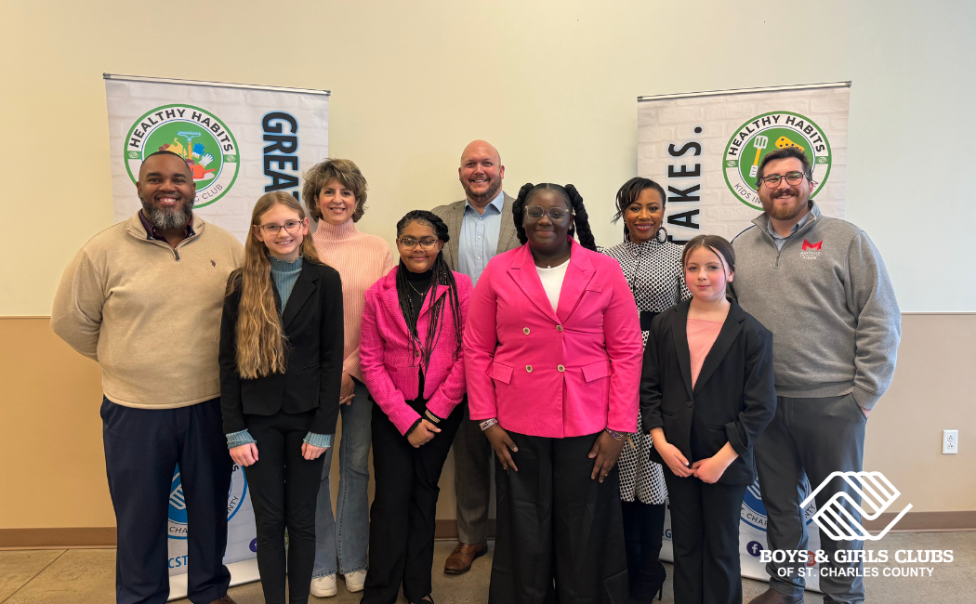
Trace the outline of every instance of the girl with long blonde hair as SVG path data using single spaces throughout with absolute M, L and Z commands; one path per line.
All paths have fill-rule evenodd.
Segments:
M 266 603 L 284 604 L 286 567 L 284 532 L 287 526 L 289 537 L 287 568 L 291 603 L 308 601 L 315 550 L 315 505 L 325 452 L 331 447 L 337 420 L 343 356 L 343 312 L 341 280 L 335 270 L 321 262 L 309 236 L 309 224 L 303 208 L 292 196 L 282 192 L 265 193 L 254 207 L 243 267 L 230 275 L 223 310 L 220 347 L 221 407 L 231 458 L 244 469 L 251 491 L 257 529 L 258 562 Z

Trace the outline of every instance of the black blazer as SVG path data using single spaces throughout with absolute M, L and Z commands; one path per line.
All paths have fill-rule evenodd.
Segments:
M 728 468 L 718 482 L 733 485 L 753 484 L 756 476 L 753 445 L 775 415 L 776 395 L 774 384 L 772 334 L 734 301 L 715 342 L 706 357 L 693 390 L 691 386 L 690 355 L 686 330 L 690 299 L 660 313 L 654 320 L 645 350 L 640 393 L 640 405 L 643 429 L 647 432 L 656 427 L 663 428 L 668 442 L 676 446 L 691 463 L 713 456 L 728 442 L 739 456 Z M 650 458 L 659 463 L 663 462 L 658 452 L 652 448 Z
M 221 408 L 225 435 L 245 429 L 244 414 L 271 416 L 281 411 L 294 414 L 317 409 L 309 431 L 319 434 L 334 434 L 337 421 L 344 349 L 344 329 L 342 287 L 338 272 L 333 268 L 303 260 L 303 267 L 281 317 L 286 339 L 286 372 L 253 379 L 243 379 L 238 372 L 236 364 L 236 327 L 241 296 L 240 270 L 231 273 L 223 308 L 219 357 L 221 388 Z M 272 281 L 276 305 L 280 313 L 281 305 L 280 296 Z

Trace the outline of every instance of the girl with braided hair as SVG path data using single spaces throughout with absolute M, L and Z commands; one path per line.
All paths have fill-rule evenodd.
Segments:
M 373 458 L 376 483 L 375 498 L 370 512 L 369 563 L 362 602 L 366 604 L 391 604 L 396 601 L 401 584 L 409 602 L 433 602 L 431 576 L 438 483 L 441 471 L 464 414 L 465 375 L 461 336 L 472 287 L 469 276 L 450 271 L 441 252 L 449 237 L 446 223 L 429 211 L 410 211 L 397 225 L 397 244 L 401 262 L 367 291 L 360 343 L 361 366 L 369 392 L 382 412 L 372 415 Z
M 479 421 L 496 454 L 497 531 L 489 596 L 491 604 L 541 604 L 554 601 L 604 603 L 628 601 L 628 581 L 616 461 L 629 434 L 637 431 L 637 396 L 641 367 L 641 339 L 636 304 L 617 261 L 597 252 L 581 196 L 572 185 L 525 184 L 513 206 L 515 225 L 523 246 L 492 258 L 474 290 L 464 341 L 470 418 Z

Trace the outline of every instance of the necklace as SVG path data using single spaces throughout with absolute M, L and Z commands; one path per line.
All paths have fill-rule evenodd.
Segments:
M 422 291 L 417 289 L 410 281 L 407 281 L 407 284 L 419 295 L 423 297 L 426 294 L 430 287 L 430 283 L 428 281 L 428 284 L 426 288 Z

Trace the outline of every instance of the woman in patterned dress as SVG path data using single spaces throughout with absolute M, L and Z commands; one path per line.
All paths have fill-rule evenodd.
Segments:
M 681 260 L 682 247 L 667 240 L 666 230 L 662 228 L 666 196 L 661 186 L 650 179 L 635 177 L 624 184 L 616 194 L 617 213 L 613 221 L 624 218 L 624 242 L 603 252 L 619 261 L 639 309 L 643 341 L 646 346 L 651 321 L 658 313 L 691 296 L 684 281 Z M 638 433 L 619 457 L 620 493 L 622 502 L 628 565 L 632 601 L 639 602 L 651 601 L 660 591 L 666 577 L 665 569 L 659 560 L 662 538 L 667 492 L 661 465 L 648 461 L 651 439 L 638 424 Z

